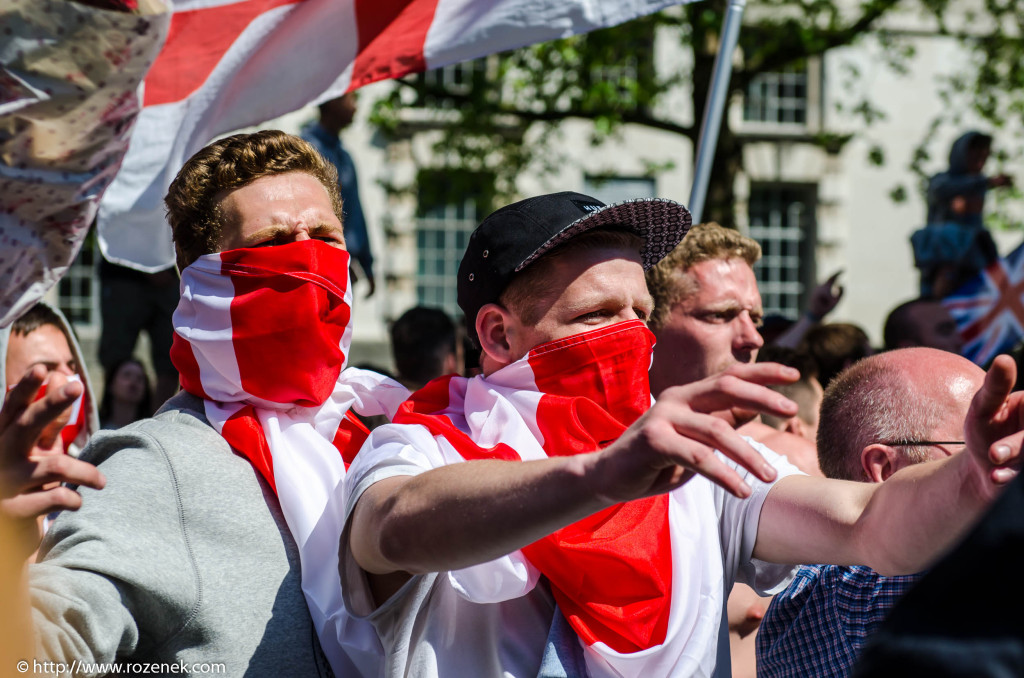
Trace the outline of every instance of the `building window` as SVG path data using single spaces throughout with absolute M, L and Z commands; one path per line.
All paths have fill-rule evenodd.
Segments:
M 416 276 L 416 295 L 418 304 L 442 308 L 454 317 L 459 317 L 461 312 L 457 304 L 456 283 L 458 267 L 467 246 L 470 235 L 484 216 L 489 213 L 492 200 L 493 178 L 457 170 L 447 171 L 429 170 L 420 173 L 418 181 L 419 204 L 416 227 L 417 261 Z
M 777 72 L 762 73 L 753 78 L 747 88 L 744 107 L 744 120 L 750 122 L 791 125 L 806 125 L 808 121 L 809 98 L 808 71 L 806 65 L 799 65 Z
M 435 107 L 450 108 L 454 103 L 447 97 L 453 96 L 460 97 L 470 95 L 474 88 L 486 85 L 488 80 L 488 63 L 485 57 L 450 65 L 416 74 L 412 76 L 416 91 L 416 98 L 412 105 L 418 107 Z
M 750 237 L 758 241 L 762 248 L 762 258 L 754 265 L 765 313 L 781 315 L 795 320 L 803 308 L 805 292 L 812 289 L 815 277 L 814 264 L 815 209 L 817 190 L 816 185 L 779 185 L 754 183 L 751 187 L 748 209 Z
M 98 264 L 100 256 L 95 234 L 92 230 L 83 243 L 78 255 L 58 284 L 57 291 L 58 296 L 57 303 L 60 309 L 77 330 L 89 330 L 98 332 L 100 324 Z
M 654 179 L 641 177 L 637 178 L 609 176 L 600 176 L 586 175 L 584 181 L 582 192 L 597 199 L 606 204 L 611 204 L 630 199 L 656 197 L 656 187 Z

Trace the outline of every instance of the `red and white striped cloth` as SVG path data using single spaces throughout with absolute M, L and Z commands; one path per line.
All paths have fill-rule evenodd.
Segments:
M 373 372 L 345 367 L 351 336 L 351 292 L 348 279 L 349 253 L 314 240 L 271 247 L 233 250 L 204 256 L 182 271 L 181 300 L 173 318 L 175 333 L 171 354 L 185 390 L 204 399 L 206 416 L 237 453 L 248 459 L 275 490 L 301 558 L 302 587 L 323 647 L 337 675 L 376 675 L 381 649 L 372 627 L 345 614 L 337 568 L 343 505 L 339 492 L 346 471 L 368 432 L 350 413 L 392 416 L 409 393 L 401 384 Z
M 683 554 L 676 536 L 697 530 L 683 506 L 688 500 L 673 493 L 614 506 L 567 527 L 504 558 L 447 574 L 450 583 L 464 597 L 476 603 L 496 603 L 526 594 L 535 586 L 538 571 L 549 579 L 556 601 L 580 640 L 590 676 L 658 676 L 690 674 L 694 668 L 685 650 L 703 619 L 700 609 L 702 570 L 721 569 L 721 549 Z M 654 338 L 641 321 L 628 321 L 541 345 L 522 359 L 485 378 L 448 377 L 436 380 L 410 398 L 395 417 L 395 424 L 421 425 L 441 443 L 435 451 L 418 446 L 415 453 L 425 455 L 433 468 L 460 459 L 526 460 L 596 451 L 616 440 L 652 403 L 647 378 Z M 389 454 L 368 445 L 358 463 L 373 466 L 375 454 Z M 709 498 L 704 508 L 714 514 L 714 502 Z M 719 633 L 717 627 L 710 632 L 713 643 Z
M 100 245 L 107 259 L 152 272 L 173 265 L 174 253 L 161 202 L 172 179 L 185 160 L 217 135 L 278 117 L 313 101 L 327 99 L 373 82 L 437 67 L 528 44 L 550 40 L 613 25 L 677 4 L 680 0 L 176 0 L 167 41 L 144 82 L 144 103 L 122 168 L 102 200 L 99 216 Z

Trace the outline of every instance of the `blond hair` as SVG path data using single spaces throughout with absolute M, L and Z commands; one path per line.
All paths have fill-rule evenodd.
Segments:
M 703 261 L 739 258 L 751 266 L 761 258 L 761 247 L 756 241 L 732 229 L 727 229 L 714 222 L 695 225 L 676 248 L 646 273 L 647 284 L 654 301 L 654 309 L 649 324 L 652 329 L 660 329 L 667 319 L 671 306 L 696 292 L 698 283 L 689 273 L 690 268 Z
M 191 157 L 181 169 L 171 184 L 165 199 L 168 220 L 171 226 L 179 269 L 184 269 L 200 256 L 218 251 L 223 229 L 223 217 L 219 205 L 225 191 L 246 186 L 263 177 L 291 172 L 302 172 L 312 175 L 325 187 L 331 200 L 334 213 L 342 221 L 342 209 L 336 168 L 319 154 L 313 146 L 301 138 L 276 130 L 264 130 L 250 134 L 236 134 L 210 144 Z

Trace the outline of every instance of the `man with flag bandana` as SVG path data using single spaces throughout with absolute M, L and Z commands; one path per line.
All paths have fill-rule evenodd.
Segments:
M 794 405 L 761 385 L 795 378 L 790 369 L 771 364 L 733 365 L 724 374 L 666 390 L 651 407 L 647 379 L 653 338 L 642 322 L 652 311 L 642 272 L 669 251 L 690 224 L 684 209 L 667 201 L 640 201 L 608 207 L 579 194 L 554 194 L 515 203 L 488 217 L 473 234 L 459 272 L 459 301 L 482 348 L 483 377 L 432 381 L 402 406 L 394 424 L 375 429 L 345 477 L 348 539 L 341 544 L 341 574 L 347 607 L 374 624 L 386 650 L 388 676 L 509 675 L 665 676 L 714 674 L 723 598 L 734 578 L 764 589 L 786 583 L 794 562 L 866 563 L 885 573 L 914 572 L 954 541 L 1016 471 L 1024 412 L 1004 363 L 989 374 L 973 402 L 966 433 L 974 453 L 905 469 L 879 487 L 807 477 L 776 455 L 739 437 L 727 420 L 712 413 L 734 406 L 793 413 Z M 544 636 L 560 627 L 557 605 L 579 642 L 548 661 L 559 639 Z M 892 522 L 891 515 L 916 517 Z
M 344 616 L 335 565 L 341 525 L 334 492 L 367 431 L 351 414 L 392 414 L 408 392 L 397 383 L 373 373 L 345 367 L 351 331 L 351 295 L 335 170 L 303 140 L 274 130 L 232 136 L 209 145 L 186 163 L 166 197 L 182 278 L 172 355 L 184 387 L 154 418 L 98 435 L 82 455 L 107 477 L 103 491 L 81 489 L 81 509 L 60 516 L 45 539 L 29 577 L 38 660 L 102 664 L 122 660 L 182 664 L 221 663 L 229 673 L 255 672 L 264 675 L 375 675 L 380 647 L 370 628 Z

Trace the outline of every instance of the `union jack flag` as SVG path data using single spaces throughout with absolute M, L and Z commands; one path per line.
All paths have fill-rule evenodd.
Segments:
M 988 365 L 998 354 L 1012 350 L 1024 337 L 1024 243 L 1006 257 L 998 259 L 942 301 L 956 322 L 958 330 L 964 342 L 963 355 L 980 366 Z

